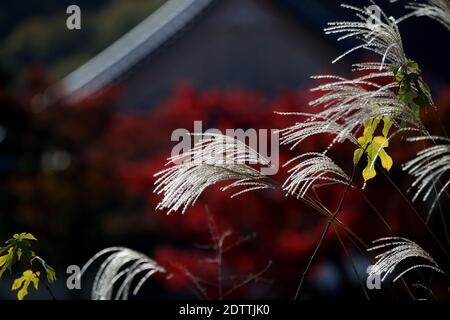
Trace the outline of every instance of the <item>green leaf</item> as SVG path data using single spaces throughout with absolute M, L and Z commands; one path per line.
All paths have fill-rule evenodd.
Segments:
M 8 251 L 11 246 L 9 244 L 8 246 L 2 247 L 0 247 L 0 255 L 2 255 Z
M 3 247 L 0 247 L 0 279 L 6 270 L 12 271 L 12 267 L 19 261 L 26 264 L 31 268 L 33 261 L 38 261 L 46 273 L 47 279 L 50 284 L 56 281 L 56 271 L 46 263 L 42 258 L 38 257 L 32 249 L 31 242 L 37 240 L 31 233 L 21 233 L 19 234 L 14 234 L 12 238 L 6 241 L 7 246 Z M 32 283 L 37 290 L 39 280 L 40 272 L 35 272 L 30 269 L 23 273 L 22 277 L 16 278 L 13 284 L 12 290 L 18 290 L 17 295 L 18 299 L 21 300 L 28 294 L 28 286 Z M 24 256 L 27 259 L 23 259 Z
M 19 248 L 17 250 L 17 259 L 19 262 L 22 255 L 22 250 L 23 249 Z
M 433 103 L 430 99 L 429 95 L 430 89 L 423 81 L 421 75 L 421 71 L 417 63 L 411 60 L 401 65 L 393 67 L 389 70 L 393 72 L 395 79 L 399 85 L 399 90 L 398 95 L 399 99 L 409 106 L 414 113 L 416 117 L 420 118 L 420 108 L 426 108 Z
M 35 256 L 32 260 L 32 262 L 36 260 L 37 261 L 39 262 L 46 272 L 48 282 L 50 283 L 54 283 L 52 282 L 56 281 L 56 274 L 55 270 L 44 261 L 41 257 L 37 256 Z
M 3 273 L 7 270 L 9 270 L 11 273 L 11 268 L 17 260 L 16 257 L 17 248 L 13 247 L 10 247 L 7 254 L 0 257 L 0 278 L 2 277 Z
M 38 289 L 39 281 L 39 277 L 40 273 L 38 272 L 35 273 L 31 270 L 27 270 L 23 273 L 22 277 L 15 279 L 12 286 L 12 290 L 18 290 L 17 295 L 18 300 L 23 300 L 24 298 L 28 293 L 28 288 L 31 282 L 36 290 Z

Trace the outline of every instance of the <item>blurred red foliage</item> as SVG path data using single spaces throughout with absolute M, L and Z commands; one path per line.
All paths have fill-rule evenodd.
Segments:
M 277 116 L 273 111 L 304 111 L 313 95 L 309 92 L 282 92 L 273 100 L 258 92 L 212 89 L 201 91 L 182 83 L 164 103 L 149 107 L 147 112 L 136 114 L 115 112 L 114 103 L 120 91 L 116 87 L 74 104 L 61 101 L 49 107 L 36 109 L 36 93 L 47 87 L 43 73 L 36 71 L 28 76 L 28 85 L 22 93 L 13 94 L 0 90 L 0 104 L 12 131 L 18 129 L 19 145 L 2 153 L 12 155 L 18 159 L 13 169 L 3 174 L 1 185 L 14 201 L 1 203 L 1 210 L 15 216 L 11 225 L 28 225 L 40 234 L 63 239 L 71 249 L 79 245 L 76 241 L 83 241 L 82 248 L 90 248 L 88 255 L 102 248 L 99 243 L 109 244 L 119 239 L 122 243 L 112 243 L 133 247 L 139 239 L 139 248 L 148 248 L 148 253 L 173 272 L 173 276 L 165 281 L 168 291 L 185 292 L 193 283 L 178 267 L 182 266 L 208 283 L 215 281 L 216 271 L 213 265 L 203 262 L 212 252 L 196 249 L 194 245 L 208 243 L 210 236 L 206 206 L 213 215 L 220 230 L 232 230 L 234 240 L 253 233 L 257 236 L 224 256 L 224 274 L 229 275 L 254 273 L 264 268 L 269 260 L 274 264 L 262 277 L 272 280 L 272 284 L 253 282 L 229 296 L 235 298 L 274 297 L 292 297 L 304 267 L 323 230 L 326 219 L 296 199 L 287 198 L 279 191 L 260 191 L 229 200 L 229 192 L 220 192 L 218 187 L 209 188 L 186 214 L 154 212 L 160 197 L 152 193 L 155 173 L 162 169 L 174 143 L 170 141 L 172 130 L 184 127 L 192 132 L 194 120 L 203 120 L 203 128 L 233 129 L 237 128 L 274 129 L 286 127 L 296 122 L 295 116 Z M 426 237 L 414 219 L 404 218 L 411 210 L 404 200 L 381 174 L 364 191 L 377 209 L 390 223 L 395 233 L 406 236 L 414 232 L 415 238 Z M 350 191 L 338 219 L 366 242 L 389 233 L 374 213 L 370 204 L 356 191 Z M 71 154 L 70 166 L 62 172 L 44 172 L 40 166 L 41 154 L 49 148 L 64 149 Z M 415 153 L 414 147 L 396 147 L 404 143 L 400 138 L 390 148 L 396 166 L 390 174 L 404 192 L 407 185 L 405 176 L 401 173 L 400 164 Z M 324 150 L 333 137 L 315 136 L 295 150 L 281 149 L 280 164 L 299 152 Z M 342 187 L 328 187 L 319 191 L 320 197 L 333 213 L 342 195 Z M 447 87 L 436 99 L 442 121 L 449 119 L 450 91 Z M 347 171 L 351 170 L 353 149 L 343 146 L 332 154 Z M 345 254 L 331 231 L 320 254 L 333 252 L 339 256 Z M 287 171 L 281 167 L 274 179 L 282 183 Z M 436 117 L 426 117 L 428 124 L 439 129 L 435 122 Z

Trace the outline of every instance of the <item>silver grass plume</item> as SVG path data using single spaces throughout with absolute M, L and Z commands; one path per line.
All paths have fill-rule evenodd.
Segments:
M 384 116 L 389 117 L 398 129 L 401 122 L 408 128 L 417 129 L 422 128 L 422 124 L 411 109 L 402 101 L 398 97 L 391 89 L 397 87 L 397 82 L 386 85 L 380 85 L 370 81 L 369 76 L 360 77 L 352 80 L 330 75 L 328 76 L 316 76 L 312 78 L 329 80 L 329 82 L 316 87 L 311 90 L 322 93 L 320 97 L 310 102 L 310 106 L 322 110 L 317 113 L 277 113 L 284 115 L 293 115 L 306 119 L 287 128 L 281 130 L 281 144 L 296 146 L 310 136 L 320 134 L 331 134 L 336 135 L 328 147 L 325 153 L 336 143 L 342 143 L 347 140 L 357 145 L 359 145 L 355 137 L 362 127 L 365 121 L 374 118 Z
M 331 134 L 336 136 L 335 140 L 339 140 L 341 142 L 347 140 L 347 139 L 356 144 L 357 142 L 353 135 L 340 124 L 327 118 L 319 113 L 315 114 L 294 112 L 277 112 L 277 114 L 284 115 L 292 115 L 302 117 L 306 117 L 306 121 L 298 122 L 291 126 L 278 131 L 281 133 L 281 145 L 291 145 L 291 150 L 295 148 L 296 146 L 309 137 L 319 134 Z
M 240 191 L 235 192 L 232 197 L 254 190 L 272 188 L 272 184 L 267 181 L 267 177 L 263 175 L 257 170 L 246 163 L 265 166 L 269 165 L 270 161 L 242 142 L 229 136 L 218 134 L 203 134 L 193 148 L 183 154 L 171 157 L 166 165 L 173 165 L 157 173 L 154 192 L 158 194 L 163 194 L 163 198 L 156 209 L 169 209 L 168 213 L 182 209 L 183 214 L 189 205 L 194 205 L 197 199 L 206 188 L 219 182 L 230 180 L 235 181 L 220 189 L 223 190 L 239 187 Z
M 406 68 L 408 72 L 417 73 L 419 76 L 417 80 L 418 88 L 415 89 L 422 92 L 426 97 L 430 105 L 434 105 L 433 100 L 428 88 L 419 73 L 421 69 L 414 70 L 409 66 L 413 61 L 407 58 L 405 54 L 401 37 L 398 26 L 399 20 L 387 15 L 373 0 L 371 5 L 376 7 L 379 15 L 373 13 L 369 7 L 360 8 L 353 6 L 342 4 L 341 6 L 355 12 L 356 16 L 359 20 L 353 21 L 346 21 L 330 22 L 329 27 L 324 29 L 326 34 L 343 34 L 337 39 L 340 41 L 349 38 L 355 38 L 361 41 L 362 43 L 348 50 L 333 61 L 335 63 L 353 51 L 360 49 L 365 49 L 375 53 L 381 56 L 381 61 L 377 62 L 367 62 L 354 64 L 353 69 L 357 71 L 369 71 L 368 75 L 360 78 L 361 81 L 383 77 L 392 77 L 392 82 L 385 86 L 391 89 L 396 88 L 398 84 L 395 80 L 396 75 L 393 70 L 401 70 L 398 68 Z
M 425 16 L 435 20 L 440 23 L 450 31 L 450 2 L 447 0 L 426 0 L 426 3 L 421 3 L 411 2 L 404 7 L 414 11 L 410 13 L 401 18 L 400 20 L 406 19 L 412 16 L 421 17 Z
M 337 39 L 340 41 L 351 37 L 355 37 L 363 42 L 359 45 L 347 51 L 333 61 L 333 63 L 341 59 L 353 51 L 360 49 L 366 49 L 382 56 L 381 64 L 375 66 L 379 68 L 385 64 L 390 65 L 405 64 L 408 60 L 405 55 L 401 37 L 396 20 L 392 17 L 388 17 L 377 5 L 381 16 L 374 15 L 371 11 L 369 7 L 358 8 L 358 7 L 342 4 L 341 6 L 355 12 L 356 16 L 360 20 L 352 21 L 346 21 L 330 22 L 328 27 L 324 29 L 326 34 L 343 34 Z M 375 2 L 371 1 L 372 5 L 376 5 Z
M 351 135 L 355 135 L 365 121 L 380 116 L 386 116 L 399 123 L 403 122 L 411 127 L 417 128 L 422 126 L 419 120 L 405 102 L 401 101 L 392 89 L 397 88 L 398 84 L 393 82 L 386 85 L 380 85 L 370 80 L 371 75 L 366 76 L 353 79 L 347 79 L 340 77 L 328 75 L 329 76 L 315 76 L 314 79 L 325 79 L 330 81 L 312 89 L 313 92 L 321 92 L 322 95 L 308 104 L 313 107 L 322 108 L 324 110 L 313 116 L 334 123 L 338 123 L 343 127 L 343 131 L 338 135 L 338 142 L 341 142 Z M 386 72 L 383 76 L 390 75 Z
M 398 268 L 399 264 L 407 259 L 414 258 L 419 258 L 425 261 L 424 262 L 413 265 L 403 270 L 394 278 L 393 283 L 401 277 L 412 270 L 422 268 L 426 268 L 445 274 L 445 273 L 439 266 L 430 254 L 429 254 L 417 244 L 414 242 L 405 238 L 397 237 L 385 237 L 373 241 L 374 246 L 368 249 L 368 251 L 374 251 L 384 249 L 385 251 L 375 257 L 376 263 L 369 269 L 369 276 L 381 276 L 381 280 L 382 282 L 392 273 Z
M 298 198 L 303 198 L 309 189 L 315 184 L 319 182 L 342 184 L 346 184 L 350 182 L 350 179 L 346 173 L 325 154 L 312 152 L 310 153 L 305 153 L 293 158 L 283 165 L 287 166 L 294 162 L 299 162 L 295 166 L 288 170 L 289 176 L 283 184 L 283 189 L 288 195 L 292 195 Z
M 418 137 L 409 138 L 408 141 L 418 141 L 431 140 L 434 142 L 437 140 L 445 141 L 445 144 L 437 144 L 431 147 L 425 149 L 418 152 L 417 156 L 403 165 L 403 170 L 408 172 L 408 174 L 415 178 L 414 182 L 412 183 L 411 188 L 416 188 L 416 191 L 413 197 L 414 202 L 422 193 L 422 201 L 427 201 L 430 196 L 436 192 L 435 197 L 429 210 L 427 220 L 428 221 L 440 197 L 444 192 L 450 183 L 450 177 L 447 177 L 447 180 L 441 184 L 441 178 L 450 171 L 450 139 L 442 137 L 430 136 L 422 136 Z
M 92 288 L 91 296 L 92 300 L 111 300 L 114 296 L 114 300 L 127 300 L 132 283 L 139 274 L 143 275 L 134 288 L 132 294 L 136 295 L 144 283 L 154 274 L 158 272 L 166 273 L 165 269 L 157 264 L 156 262 L 145 255 L 130 249 L 122 247 L 111 247 L 100 251 L 91 258 L 83 267 L 79 275 L 79 280 L 90 265 L 102 256 L 106 254 L 110 254 L 101 265 L 96 275 Z M 120 285 L 114 294 L 115 285 L 120 283 Z
M 366 121 L 385 117 L 390 120 L 396 130 L 387 137 L 385 143 L 381 145 L 376 156 L 370 165 L 374 166 L 375 161 L 393 136 L 404 131 L 417 131 L 426 132 L 417 114 L 409 104 L 396 93 L 402 89 L 397 72 L 411 72 L 419 75 L 416 83 L 412 87 L 424 94 L 429 103 L 433 105 L 431 94 L 419 74 L 420 70 L 417 65 L 406 57 L 396 19 L 388 16 L 377 6 L 380 12 L 379 16 L 372 14 L 368 7 L 360 8 L 344 5 L 342 6 L 355 12 L 360 21 L 331 22 L 325 30 L 326 34 L 342 34 L 338 40 L 354 37 L 361 40 L 362 44 L 349 50 L 334 61 L 335 62 L 356 49 L 363 48 L 379 54 L 382 58 L 380 62 L 359 63 L 354 65 L 354 71 L 368 71 L 366 75 L 351 79 L 330 75 L 317 76 L 312 78 L 329 81 L 311 90 L 322 93 L 320 97 L 310 102 L 309 105 L 321 110 L 317 113 L 280 113 L 295 115 L 306 119 L 280 131 L 282 144 L 290 144 L 293 148 L 310 136 L 318 134 L 333 134 L 335 137 L 323 154 L 327 153 L 330 148 L 336 143 L 342 143 L 347 140 L 359 146 L 356 136 L 362 128 Z M 381 78 L 392 78 L 389 83 L 381 85 L 375 81 Z M 369 24 L 369 19 L 376 20 Z
M 342 143 L 347 140 L 358 146 L 359 144 L 355 137 L 361 129 L 366 120 L 387 116 L 391 120 L 396 130 L 386 137 L 386 143 L 380 147 L 377 153 L 381 153 L 391 138 L 400 132 L 409 131 L 423 131 L 423 126 L 414 113 L 391 89 L 398 86 L 396 82 L 386 85 L 380 85 L 370 81 L 370 75 L 351 80 L 335 76 L 318 76 L 317 79 L 327 79 L 331 81 L 321 85 L 311 90 L 323 92 L 319 98 L 310 102 L 310 106 L 315 107 L 322 110 L 315 114 L 303 113 L 279 113 L 286 115 L 291 115 L 306 118 L 303 122 L 298 122 L 287 128 L 281 130 L 281 144 L 290 144 L 293 148 L 310 136 L 318 134 L 333 134 L 335 137 L 320 157 L 316 153 L 314 158 L 300 163 L 291 170 L 291 174 L 282 187 L 290 194 L 298 193 L 298 197 L 303 197 L 312 184 L 317 180 L 327 180 L 338 183 L 347 183 L 349 179 L 341 169 L 327 157 L 323 157 L 335 143 Z M 337 175 L 339 179 L 331 178 L 324 173 L 328 170 L 332 177 Z M 299 159 L 303 160 L 303 155 L 291 160 L 288 164 Z M 370 166 L 375 165 L 376 156 Z

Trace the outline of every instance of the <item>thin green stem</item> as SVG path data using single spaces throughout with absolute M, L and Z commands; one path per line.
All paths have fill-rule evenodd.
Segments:
M 352 185 L 356 170 L 357 165 L 353 165 L 352 174 L 350 179 L 347 184 L 343 194 L 340 200 L 337 208 L 331 218 L 329 218 L 324 230 L 318 243 L 313 253 L 310 258 L 308 263 L 303 273 L 299 284 L 297 288 L 294 300 L 297 300 L 300 294 L 305 278 L 308 273 L 313 261 L 322 245 L 330 228 L 332 223 L 343 207 L 343 203 L 347 195 L 351 185 Z
M 450 248 L 450 238 L 448 229 L 445 218 L 440 202 L 438 202 L 438 206 L 442 223 L 448 247 Z
M 352 268 L 357 278 L 361 288 L 367 300 L 370 300 L 369 294 L 368 293 L 360 276 L 354 263 L 352 258 L 349 253 L 339 233 L 335 226 L 333 224 L 333 229 L 344 251 L 352 266 Z
M 373 211 L 376 215 L 382 222 L 390 233 L 393 235 L 393 231 L 390 225 L 387 221 L 382 215 L 379 211 L 372 203 L 365 194 L 362 190 L 358 189 L 358 190 L 364 199 L 369 205 L 372 209 Z
M 420 221 L 436 242 L 441 249 L 447 257 L 448 258 L 450 259 L 450 255 L 434 233 L 411 202 L 409 200 L 400 189 L 392 180 L 386 172 L 380 168 L 378 164 L 377 165 L 381 172 L 382 171 L 384 175 L 391 184 L 403 198 L 415 214 L 416 216 Z

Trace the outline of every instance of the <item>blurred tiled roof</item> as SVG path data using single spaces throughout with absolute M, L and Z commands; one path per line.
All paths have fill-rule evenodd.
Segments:
M 215 0 L 169 0 L 156 11 L 119 39 L 100 53 L 61 80 L 58 86 L 62 86 L 66 95 L 77 99 L 88 95 L 103 87 L 115 79 L 165 42 Z

